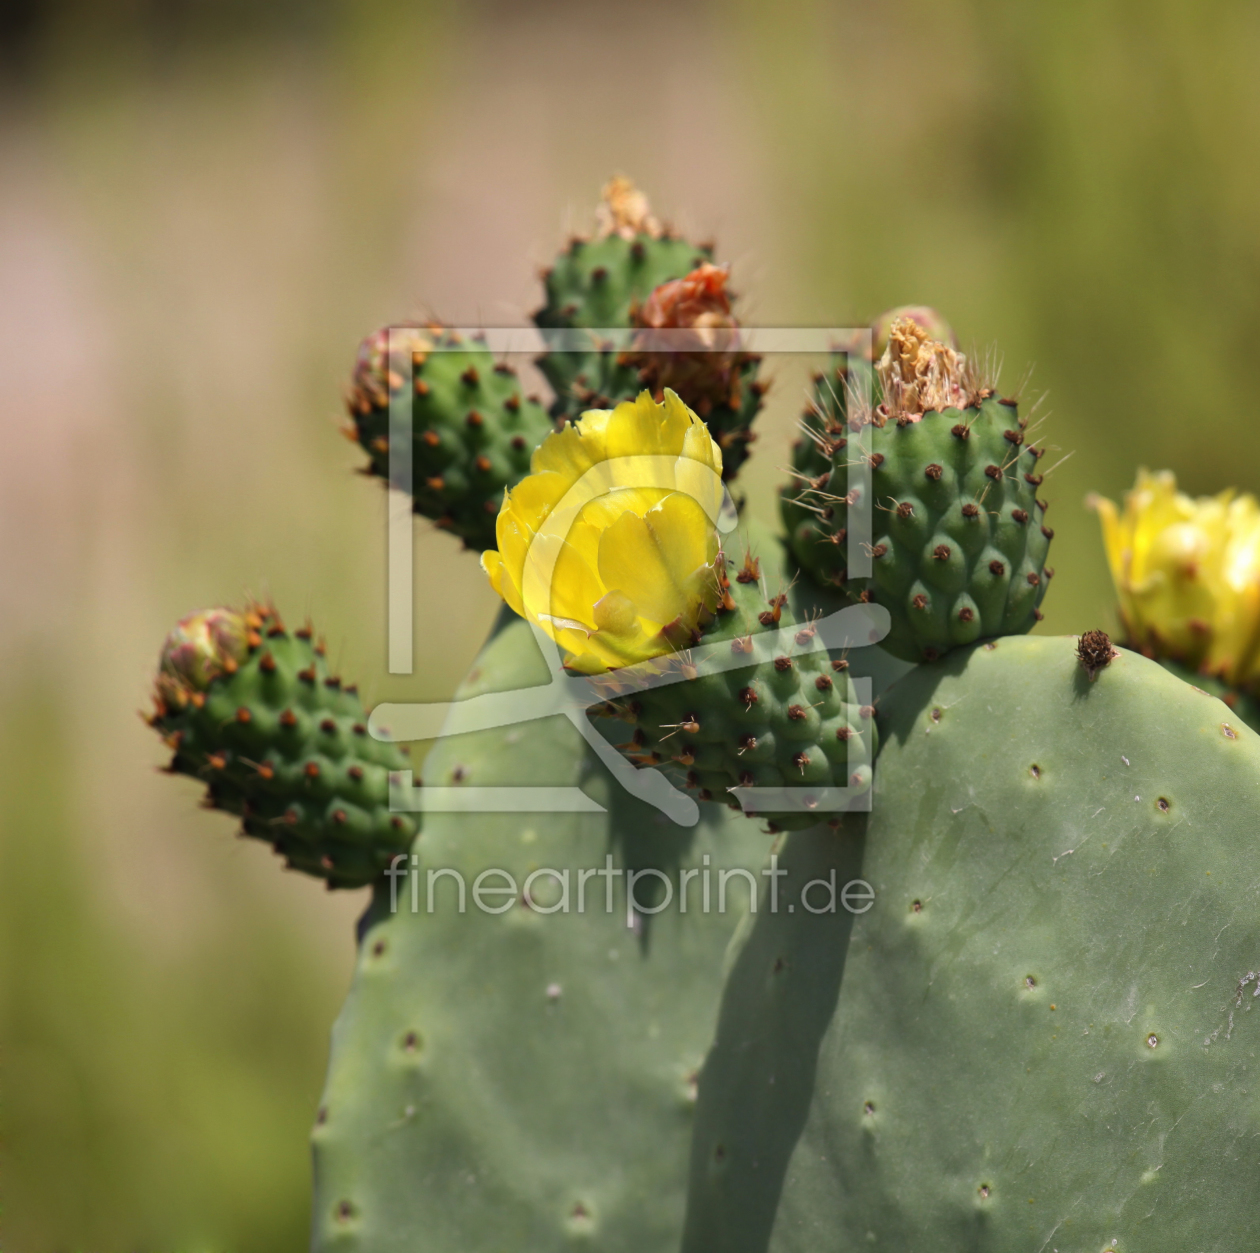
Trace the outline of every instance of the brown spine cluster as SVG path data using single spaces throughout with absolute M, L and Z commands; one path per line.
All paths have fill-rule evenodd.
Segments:
M 1077 656 L 1080 663 L 1085 670 L 1091 682 L 1095 681 L 1098 675 L 1119 653 L 1113 646 L 1107 633 L 1101 630 L 1092 630 L 1083 634 L 1078 641 Z

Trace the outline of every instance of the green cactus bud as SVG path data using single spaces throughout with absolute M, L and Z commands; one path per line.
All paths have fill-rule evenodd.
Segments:
M 546 302 L 533 316 L 540 328 L 640 328 L 630 348 L 622 354 L 601 350 L 598 344 L 583 352 L 550 351 L 538 363 L 556 393 L 553 414 L 571 419 L 590 409 L 610 408 L 647 387 L 658 399 L 668 387 L 705 420 L 723 453 L 723 476 L 731 479 L 747 456 L 751 425 L 767 388 L 756 377 L 760 358 L 741 350 L 724 268 L 712 265 L 712 245 L 695 246 L 671 234 L 651 213 L 646 199 L 627 178 L 614 178 L 605 188 L 594 239 L 574 238 L 544 277 Z M 678 344 L 662 331 L 680 333 L 685 344 L 694 341 L 696 351 L 664 351 Z
M 832 659 L 824 650 L 791 653 L 777 645 L 783 632 L 796 625 L 794 644 L 806 648 L 816 633 L 810 622 L 795 623 L 784 591 L 768 594 L 757 558 L 748 553 L 741 565 L 722 555 L 717 562 L 722 596 L 715 616 L 696 641 L 701 646 L 729 640 L 731 652 L 747 656 L 752 664 L 724 672 L 686 652 L 660 659 L 663 669 L 686 674 L 684 681 L 638 690 L 610 701 L 609 708 L 634 728 L 621 749 L 635 763 L 674 771 L 699 798 L 741 808 L 732 793 L 740 787 L 848 787 L 855 798 L 869 789 L 877 740 L 872 707 L 857 700 L 845 658 Z M 765 814 L 771 831 L 815 826 L 829 814 L 808 810 Z M 620 680 L 615 670 L 607 678 L 614 691 Z
M 327 672 L 323 647 L 307 628 L 289 632 L 272 608 L 252 604 L 246 610 L 214 609 L 186 617 L 169 636 L 162 653 L 150 722 L 174 753 L 168 771 L 199 779 L 207 785 L 206 805 L 241 817 L 243 833 L 269 842 L 291 867 L 326 879 L 330 887 L 356 887 L 372 882 L 397 854 L 407 852 L 416 829 L 412 818 L 389 809 L 389 773 L 407 768 L 405 756 L 394 744 L 376 742 L 368 736 L 366 714 L 356 689 Z
M 391 331 L 385 328 L 362 341 L 346 402 L 353 425 L 346 434 L 369 453 L 368 472 L 389 482 L 390 397 L 409 385 L 412 420 L 412 492 L 415 511 L 458 536 L 467 547 L 479 550 L 495 547 L 495 522 L 504 491 L 528 472 L 531 453 L 554 425 L 537 398 L 524 396 L 514 368 L 497 360 L 481 342 L 468 343 L 439 326 L 396 328 L 392 331 L 395 360 L 389 360 Z
M 894 626 L 883 646 L 898 658 L 933 661 L 951 649 L 986 637 L 1027 632 L 1041 615 L 1039 607 L 1054 572 L 1044 564 L 1053 532 L 1045 523 L 1046 504 L 1037 497 L 1039 450 L 1028 446 L 1015 401 L 995 398 L 964 357 L 947 344 L 931 340 L 917 321 L 905 317 L 894 324 L 873 381 L 874 407 L 865 410 L 851 381 L 863 364 L 844 361 L 819 381 L 814 404 L 794 453 L 795 481 L 782 490 L 781 506 L 791 552 L 801 568 L 818 582 L 842 591 L 849 599 L 880 603 L 888 609 Z M 871 471 L 871 577 L 850 577 L 847 566 L 848 509 L 864 492 L 855 468 L 865 464 Z

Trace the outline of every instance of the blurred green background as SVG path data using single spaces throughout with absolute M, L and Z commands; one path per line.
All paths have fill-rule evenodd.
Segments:
M 751 322 L 845 324 L 907 300 L 939 305 L 969 345 L 1001 347 L 1006 388 L 1047 393 L 1050 480 L 1056 578 L 1042 629 L 1066 633 L 1112 622 L 1108 581 L 1086 492 L 1121 493 L 1139 462 L 1174 468 L 1191 491 L 1260 487 L 1254 378 L 1260 275 L 1260 9 L 1242 2 L 913 0 L 877 9 L 865 3 L 690 3 L 248 4 L 241 0 L 49 5 L 10 0 L 0 12 L 0 1185 L 0 1244 L 15 1251 L 296 1251 L 307 1244 L 308 1133 L 322 1082 L 329 1029 L 348 981 L 360 894 L 328 895 L 197 806 L 193 783 L 159 776 L 160 748 L 136 716 L 162 636 L 177 617 L 201 605 L 269 592 L 290 619 L 310 613 L 371 698 L 447 696 L 468 664 L 494 610 L 473 559 L 423 525 L 418 532 L 420 670 L 408 681 L 384 675 L 384 492 L 350 471 L 362 459 L 338 437 L 340 388 L 361 333 L 419 311 L 461 322 L 522 323 L 538 298 L 536 275 L 567 229 L 588 226 L 599 186 L 615 169 L 632 174 L 680 227 L 717 239 Z M 801 362 L 780 361 L 749 484 L 754 507 L 766 513 L 806 383 Z

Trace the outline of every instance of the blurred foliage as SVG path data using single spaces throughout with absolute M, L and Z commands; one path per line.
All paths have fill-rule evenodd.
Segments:
M 1057 572 L 1043 630 L 1076 631 L 1113 621 L 1107 571 L 1085 492 L 1122 493 L 1139 463 L 1173 468 L 1189 491 L 1260 487 L 1249 350 L 1260 297 L 1259 11 L 1242 3 L 918 0 L 882 10 L 858 3 L 402 4 L 24 3 L 5 9 L 0 97 L 0 534 L 0 1241 L 18 1250 L 295 1250 L 306 1245 L 307 1131 L 319 1096 L 329 1027 L 348 978 L 357 896 L 327 896 L 195 806 L 196 787 L 155 774 L 161 750 L 134 715 L 164 631 L 191 608 L 269 590 L 290 619 L 309 612 L 371 699 L 441 697 L 456 685 L 494 611 L 476 564 L 443 535 L 417 530 L 420 670 L 408 679 L 384 673 L 384 493 L 349 472 L 358 458 L 336 435 L 339 390 L 358 336 L 387 320 L 432 308 L 452 320 L 521 323 L 538 294 L 533 275 L 567 226 L 586 224 L 598 186 L 614 168 L 634 174 L 669 217 L 720 242 L 751 321 L 843 325 L 906 301 L 938 304 L 968 343 L 1000 346 L 1007 390 L 1046 391 L 1047 466 L 1074 452 L 1047 480 Z M 800 364 L 782 360 L 746 484 L 754 507 L 767 515 L 806 384 Z
M 283 925 L 256 884 L 246 900 L 219 882 L 235 869 L 227 862 L 203 868 L 202 892 L 225 897 L 238 908 L 220 913 L 196 946 L 178 956 L 122 934 L 92 889 L 93 869 L 74 837 L 74 813 L 66 788 L 69 756 L 63 695 L 32 684 L 8 695 L 6 732 L 0 743 L 0 827 L 19 838 L 5 840 L 0 868 L 0 943 L 3 947 L 3 1086 L 5 1246 L 16 1249 L 59 1248 L 73 1238 L 94 1249 L 170 1248 L 176 1237 L 188 1248 L 258 1250 L 301 1247 L 306 1237 L 306 1162 L 299 1136 L 311 1120 L 326 1049 L 321 1024 L 336 1007 L 322 971 L 312 968 L 299 936 Z

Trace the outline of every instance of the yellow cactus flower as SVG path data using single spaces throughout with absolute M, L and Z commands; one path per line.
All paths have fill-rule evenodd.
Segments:
M 481 561 L 493 587 L 518 614 L 541 627 L 562 648 L 568 668 L 588 675 L 628 665 L 689 646 L 721 598 L 714 564 L 720 547 L 716 524 L 723 499 L 721 453 L 702 421 L 669 389 L 659 405 L 647 391 L 611 410 L 588 410 L 575 424 L 548 436 L 533 455 L 530 474 L 506 493 L 496 524 L 498 551 L 484 551 Z
M 1112 501 L 1094 497 L 1129 644 L 1151 656 L 1173 660 L 1239 688 L 1252 683 L 1260 672 L 1260 507 L 1255 497 L 1227 490 L 1214 497 L 1195 499 L 1177 491 L 1174 475 L 1168 471 L 1152 474 L 1143 469 L 1120 511 Z

